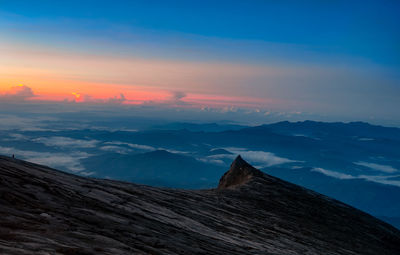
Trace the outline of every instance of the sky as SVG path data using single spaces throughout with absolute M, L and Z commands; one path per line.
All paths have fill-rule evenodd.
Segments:
M 400 1 L 227 1 L 101 1 L 24 1 L 0 0 L 0 105 L 4 111 L 10 109 L 35 110 L 77 111 L 94 107 L 140 111 L 145 107 L 158 111 L 160 116 L 179 111 L 201 113 L 204 119 L 218 112 L 224 114 L 230 111 L 229 119 L 241 118 L 245 114 L 252 114 L 260 122 L 268 122 L 271 113 L 290 120 L 294 118 L 353 121 L 363 121 L 400 127 L 400 14 Z

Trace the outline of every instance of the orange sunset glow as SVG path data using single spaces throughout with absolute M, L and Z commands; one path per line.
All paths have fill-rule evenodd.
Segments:
M 114 99 L 119 99 L 121 104 L 163 103 L 176 100 L 185 101 L 193 107 L 201 107 L 205 105 L 217 107 L 230 106 L 260 106 L 277 101 L 257 98 L 250 96 L 240 96 L 235 93 L 228 95 L 217 90 L 212 94 L 209 90 L 221 82 L 221 86 L 237 86 L 237 80 L 267 72 L 279 73 L 283 71 L 275 68 L 267 68 L 226 63 L 191 62 L 174 60 L 155 60 L 110 56 L 77 54 L 40 48 L 31 50 L 27 50 L 22 47 L 4 43 L 2 47 L 7 49 L 6 53 L 0 60 L 0 93 L 7 94 L 13 94 L 15 84 L 23 84 L 33 90 L 34 95 L 26 100 L 92 102 L 103 102 Z M 174 98 L 175 91 L 184 91 L 184 97 Z M 188 105 L 173 105 L 177 107 L 188 107 Z
M 168 18 L 156 26 L 151 22 L 168 13 L 162 11 L 154 17 L 127 14 L 126 17 L 114 16 L 109 20 L 105 19 L 106 13 L 94 18 L 89 15 L 87 19 L 47 12 L 49 19 L 0 13 L 0 99 L 6 102 L 63 104 L 68 103 L 105 105 L 109 104 L 126 106 L 155 105 L 161 110 L 165 108 L 216 109 L 234 109 L 243 108 L 243 112 L 254 111 L 285 113 L 296 112 L 318 116 L 337 116 L 346 115 L 350 119 L 380 119 L 391 122 L 397 116 L 399 85 L 396 54 L 398 46 L 387 35 L 397 36 L 397 29 L 372 38 L 380 38 L 386 43 L 380 44 L 378 39 L 371 39 L 371 32 L 360 27 L 351 33 L 346 30 L 352 28 L 339 23 L 336 32 L 324 34 L 331 25 L 332 17 L 327 20 L 328 25 L 319 27 L 319 21 L 308 24 L 295 23 L 294 27 L 284 23 L 280 29 L 274 18 L 266 23 L 278 26 L 275 31 L 270 31 L 261 24 L 246 18 L 234 26 L 237 16 L 228 18 L 234 23 L 227 25 L 218 19 L 191 26 L 186 17 L 178 21 L 174 15 L 168 29 Z M 130 19 L 146 21 L 153 20 L 148 24 L 143 26 Z M 397 28 L 391 21 L 384 29 L 374 30 L 378 35 L 391 25 Z M 356 38 L 347 37 L 361 32 L 366 33 Z M 40 8 L 52 8 L 50 4 Z M 308 35 L 301 37 L 302 31 Z M 66 11 L 62 8 L 57 10 L 61 12 Z M 303 28 L 298 31 L 297 25 Z

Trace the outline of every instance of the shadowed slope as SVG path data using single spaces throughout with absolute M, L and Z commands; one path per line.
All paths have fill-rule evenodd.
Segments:
M 186 254 L 375 254 L 400 254 L 400 231 L 356 209 L 311 191 L 259 172 L 238 157 L 222 179 L 218 189 L 194 191 L 156 188 L 128 183 L 79 177 L 54 170 L 46 167 L 0 156 L 0 254 Z

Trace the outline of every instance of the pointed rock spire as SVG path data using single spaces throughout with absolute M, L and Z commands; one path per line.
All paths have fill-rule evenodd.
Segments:
M 264 174 L 249 164 L 244 160 L 242 158 L 239 154 L 234 161 L 232 163 L 230 168 L 221 178 L 219 182 L 218 189 L 222 189 L 234 187 L 242 185 L 246 183 L 254 177 L 262 177 Z

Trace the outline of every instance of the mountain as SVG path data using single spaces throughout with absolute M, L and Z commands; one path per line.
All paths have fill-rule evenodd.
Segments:
M 209 188 L 217 186 L 219 178 L 237 154 L 241 154 L 252 164 L 271 175 L 313 190 L 339 200 L 389 222 L 399 228 L 400 208 L 399 198 L 400 194 L 400 129 L 373 125 L 364 122 L 334 123 L 305 121 L 301 122 L 282 122 L 239 129 L 226 129 L 216 132 L 204 131 L 217 126 L 213 124 L 202 125 L 186 123 L 174 124 L 177 130 L 160 130 L 137 128 L 141 131 L 117 130 L 100 129 L 70 129 L 58 130 L 60 126 L 53 130 L 0 130 L 0 154 L 15 155 L 19 158 L 46 165 L 69 172 L 101 178 L 109 178 L 155 186 L 164 187 L 192 189 Z
M 198 131 L 211 132 L 218 132 L 228 130 L 236 130 L 241 129 L 247 127 L 245 126 L 233 124 L 226 124 L 208 123 L 204 123 L 200 124 L 196 123 L 178 122 L 175 122 L 173 123 L 166 124 L 164 125 L 160 125 L 152 127 L 153 129 L 164 130 L 179 130 L 186 129 L 186 130 L 198 132 Z
M 304 168 L 292 169 L 281 167 L 269 167 L 262 170 L 266 173 L 315 191 L 328 196 L 339 200 L 371 214 L 387 222 L 400 229 L 400 223 L 398 215 L 399 211 L 399 204 L 393 201 L 398 200 L 400 192 L 400 187 L 392 185 L 387 185 L 369 181 L 360 178 L 348 179 L 341 179 L 330 177 L 306 167 Z
M 217 189 L 199 190 L 188 190 L 157 188 L 124 182 L 80 177 L 39 165 L 6 157 L 0 157 L 0 254 L 9 254 L 375 254 L 400 254 L 400 231 L 377 219 L 352 207 L 322 195 L 263 173 L 251 166 L 240 157 L 236 158 L 228 172 L 223 175 Z
M 349 137 L 365 138 L 384 139 L 391 139 L 400 140 L 400 128 L 386 127 L 371 124 L 364 122 L 351 122 L 347 123 L 341 122 L 321 122 L 308 120 L 306 121 L 293 122 L 285 121 L 264 125 L 253 128 L 254 129 L 259 129 L 268 130 L 275 133 L 290 135 L 296 135 L 311 136 L 320 138 Z
M 95 177 L 102 177 L 107 176 L 107 178 L 133 182 L 149 185 L 165 187 L 184 188 L 190 188 L 194 187 L 201 188 L 209 188 L 215 186 L 219 177 L 224 172 L 215 165 L 208 165 L 191 157 L 176 153 L 171 153 L 164 150 L 156 150 L 151 152 L 135 154 L 124 154 L 112 153 L 104 154 L 85 159 L 83 162 L 86 168 L 96 172 Z

